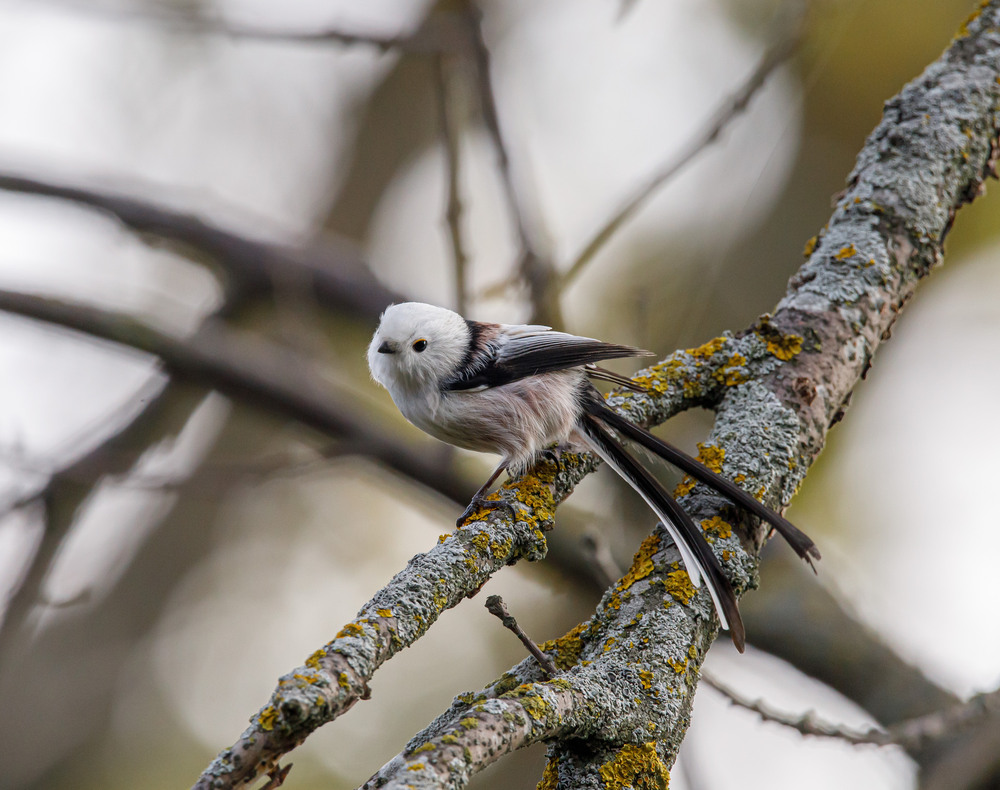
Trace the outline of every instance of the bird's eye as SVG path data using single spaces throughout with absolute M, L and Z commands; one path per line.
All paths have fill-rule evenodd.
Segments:
M 427 340 L 422 338 L 415 341 L 412 345 L 413 350 L 419 353 L 424 351 L 427 348 L 428 344 Z

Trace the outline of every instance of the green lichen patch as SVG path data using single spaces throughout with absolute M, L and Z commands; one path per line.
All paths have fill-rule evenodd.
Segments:
M 667 790 L 669 783 L 669 771 L 657 753 L 655 741 L 642 744 L 624 744 L 615 756 L 598 769 L 605 788 L 609 790 L 623 790 L 628 787 L 634 790 Z
M 494 694 L 501 696 L 515 689 L 519 686 L 520 682 L 516 676 L 509 672 L 506 672 L 492 684 L 492 689 Z
M 508 699 L 517 701 L 534 721 L 541 722 L 545 720 L 550 710 L 550 706 L 538 692 L 533 684 L 523 684 L 501 696 L 502 699 Z

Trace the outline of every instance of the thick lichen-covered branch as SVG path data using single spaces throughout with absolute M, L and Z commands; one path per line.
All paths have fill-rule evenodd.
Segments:
M 474 514 L 455 534 L 442 536 L 437 546 L 415 558 L 361 610 L 357 617 L 304 663 L 281 678 L 270 700 L 253 719 L 237 743 L 217 756 L 196 785 L 202 788 L 234 787 L 272 770 L 280 758 L 307 737 L 315 728 L 334 719 L 367 695 L 367 682 L 384 661 L 419 638 L 441 613 L 477 591 L 498 570 L 521 559 L 540 559 L 546 552 L 545 530 L 551 529 L 555 508 L 584 476 L 596 468 L 596 461 L 586 454 L 565 450 L 539 462 L 528 475 L 505 484 L 495 496 L 510 504 L 510 508 L 485 509 Z M 704 348 L 681 352 L 646 372 L 645 379 L 657 395 L 628 401 L 638 420 L 662 419 L 712 397 L 728 374 L 713 371 L 732 362 L 733 355 L 724 351 L 732 344 L 766 348 L 752 339 L 741 340 L 723 339 Z

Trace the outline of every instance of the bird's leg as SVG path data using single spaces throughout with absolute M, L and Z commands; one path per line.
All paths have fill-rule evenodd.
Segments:
M 489 478 L 474 495 L 466 508 L 456 521 L 456 526 L 461 526 L 472 513 L 479 509 L 485 508 L 490 509 L 501 507 L 512 508 L 510 504 L 501 500 L 486 500 L 486 494 L 501 473 L 505 471 L 507 467 L 506 462 L 502 462 L 494 471 Z

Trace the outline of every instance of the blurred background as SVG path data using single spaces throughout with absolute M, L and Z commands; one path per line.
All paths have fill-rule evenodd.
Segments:
M 277 678 L 322 645 L 413 555 L 434 545 L 495 461 L 442 447 L 406 424 L 368 377 L 363 354 L 382 306 L 400 297 L 435 302 L 484 320 L 545 321 L 566 330 L 668 352 L 747 325 L 778 302 L 887 100 L 942 52 L 974 4 L 962 0 L 480 0 L 477 13 L 464 2 L 265 0 L 0 1 L 0 289 L 49 297 L 124 341 L 124 345 L 0 312 L 0 723 L 0 788 L 187 787 L 267 699 Z M 960 211 L 943 266 L 919 291 L 789 511 L 824 551 L 818 579 L 803 573 L 778 545 L 762 567 L 762 589 L 744 600 L 751 651 L 739 659 L 721 639 L 706 667 L 745 695 L 854 726 L 897 721 L 996 687 L 1000 678 L 995 559 L 999 367 L 993 362 L 1000 319 L 999 205 L 993 194 Z M 910 753 L 806 738 L 733 707 L 703 686 L 672 783 L 677 788 L 794 787 L 997 787 L 995 725 Z M 482 609 L 483 594 L 446 613 L 425 638 L 378 671 L 368 700 L 294 751 L 288 788 L 351 788 L 361 783 L 460 692 L 480 688 L 522 657 L 520 645 Z M 651 523 L 641 503 L 604 472 L 587 479 L 558 514 L 547 560 L 506 570 L 489 583 L 537 641 L 560 635 L 592 612 L 607 574 L 626 564 Z M 237 354 L 266 378 L 327 393 L 327 418 L 304 424 L 258 392 L 219 394 L 210 376 L 170 375 L 149 351 L 169 341 L 180 356 L 169 367 L 184 372 L 190 353 Z M 587 256 L 588 243 L 628 199 L 697 145 L 721 116 L 724 130 Z M 473 782 L 477 788 L 534 788 L 545 756 L 538 747 L 500 762 Z M 663 433 L 691 451 L 711 428 L 709 413 L 675 418 Z M 746 113 L 725 113 L 742 91 L 752 94 Z

